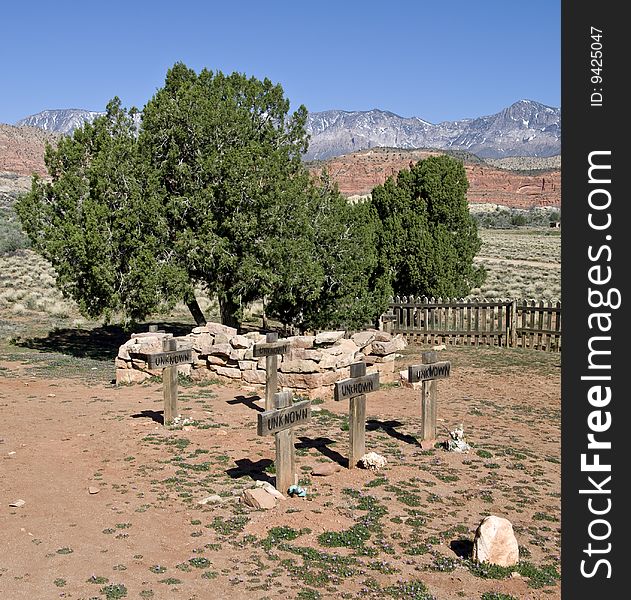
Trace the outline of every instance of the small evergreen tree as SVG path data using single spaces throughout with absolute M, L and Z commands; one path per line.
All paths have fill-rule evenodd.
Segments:
M 168 247 L 168 227 L 163 215 L 159 190 L 138 153 L 134 112 L 123 110 L 116 98 L 107 105 L 107 114 L 75 131 L 73 137 L 62 137 L 56 148 L 46 147 L 45 160 L 51 179 L 50 183 L 34 177 L 30 192 L 18 199 L 15 209 L 34 249 L 51 262 L 57 273 L 57 285 L 66 297 L 73 297 L 82 313 L 90 317 L 107 316 L 116 311 L 123 311 L 130 319 L 140 319 L 150 312 L 167 309 L 191 289 L 184 269 L 173 260 Z
M 309 183 L 308 176 L 301 162 L 301 155 L 307 149 L 306 110 L 302 105 L 289 117 L 289 102 L 285 97 L 281 86 L 236 73 L 227 76 L 204 69 L 198 74 L 179 62 L 167 73 L 165 84 L 145 106 L 139 143 L 164 193 L 164 205 L 173 243 L 180 264 L 185 265 L 192 280 L 203 282 L 210 293 L 216 294 L 220 304 L 222 322 L 237 327 L 246 304 L 271 292 L 275 282 L 274 265 L 280 247 L 298 233 L 294 230 L 304 214 L 303 206 Z
M 473 258 L 481 246 L 476 224 L 469 212 L 466 197 L 468 183 L 463 163 L 444 154 L 420 161 L 410 169 L 403 169 L 396 178 L 389 177 L 384 184 L 373 189 L 372 202 L 382 222 L 382 227 L 379 244 L 379 262 L 377 277 L 382 287 L 390 285 L 396 294 L 451 297 L 464 296 L 484 281 L 485 273 L 483 267 L 474 266 Z

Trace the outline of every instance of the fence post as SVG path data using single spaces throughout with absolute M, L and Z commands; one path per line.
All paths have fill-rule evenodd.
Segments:
M 509 329 L 510 335 L 509 343 L 510 347 L 517 347 L 517 300 L 513 299 L 510 309 L 508 313 L 508 321 L 507 325 Z

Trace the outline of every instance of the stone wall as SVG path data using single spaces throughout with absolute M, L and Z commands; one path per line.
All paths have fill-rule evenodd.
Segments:
M 402 336 L 376 330 L 367 330 L 346 337 L 344 331 L 330 331 L 308 336 L 292 336 L 284 339 L 290 341 L 290 351 L 286 354 L 278 357 L 278 385 L 281 390 L 291 390 L 295 393 L 312 398 L 332 396 L 335 381 L 350 377 L 350 365 L 355 362 L 366 361 L 367 373 L 379 372 L 381 382 L 394 381 L 398 376 L 394 368 L 396 353 L 407 345 Z M 265 335 L 255 331 L 239 336 L 237 330 L 217 323 L 209 323 L 202 327 L 195 327 L 188 335 L 175 337 L 177 349 L 192 348 L 193 363 L 179 366 L 179 373 L 190 377 L 195 381 L 210 379 L 236 383 L 244 387 L 263 390 L 266 378 L 265 367 L 266 357 L 253 358 L 253 347 L 255 343 L 265 342 Z M 163 340 L 173 334 L 156 332 L 135 334 L 120 347 L 116 361 L 116 384 L 140 382 L 152 376 L 161 376 L 161 370 L 150 371 L 146 363 L 133 355 L 161 352 Z

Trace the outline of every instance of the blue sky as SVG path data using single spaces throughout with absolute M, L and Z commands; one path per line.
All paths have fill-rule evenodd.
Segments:
M 181 0 L 177 2 L 151 1 L 5 2 L 1 10 L 0 59 L 1 63 L 0 122 L 9 123 L 45 109 L 76 108 L 103 110 L 108 100 L 119 95 L 124 105 L 142 107 L 163 83 L 167 69 L 179 60 L 197 71 L 205 67 L 227 73 L 237 71 L 282 84 L 293 109 L 302 103 L 312 112 L 330 109 L 365 110 L 380 108 L 405 116 L 417 116 L 433 122 L 492 114 L 518 100 L 525 98 L 560 107 L 560 0 L 501 1 L 421 0 L 301 2 L 243 0 L 235 3 Z

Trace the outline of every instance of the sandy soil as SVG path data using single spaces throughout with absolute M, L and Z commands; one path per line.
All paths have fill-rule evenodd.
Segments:
M 395 598 L 480 599 L 484 593 L 497 592 L 492 598 L 560 599 L 559 580 L 535 588 L 539 579 L 515 572 L 500 579 L 480 577 L 465 558 L 480 519 L 491 513 L 512 521 L 524 560 L 539 568 L 560 563 L 560 373 L 476 363 L 448 349 L 440 358 L 453 359 L 451 378 L 440 381 L 438 414 L 441 440 L 460 422 L 473 448 L 467 455 L 419 448 L 420 391 L 388 386 L 368 397 L 366 447 L 387 457 L 388 465 L 381 472 L 346 468 L 348 403 L 327 399 L 315 406 L 311 423 L 295 431 L 297 469 L 308 498 L 289 498 L 267 512 L 239 504 L 239 494 L 259 479 L 273 480 L 274 441 L 256 434 L 256 415 L 262 404 L 253 390 L 221 385 L 180 387 L 180 411 L 194 423 L 177 429 L 162 426 L 162 389 L 159 383 L 119 387 L 102 381 L 89 385 L 74 377 L 63 379 L 34 376 L 22 362 L 0 362 L 0 547 L 0 599 L 173 598 L 177 599 L 264 598 Z M 310 476 L 311 468 L 331 459 L 345 465 L 341 471 L 324 479 Z M 201 505 L 197 502 L 212 494 L 220 494 L 222 503 Z M 325 540 L 346 540 L 346 548 L 323 545 Z M 319 537 L 326 532 L 340 532 L 340 536 Z M 21 498 L 23 507 L 9 506 Z

